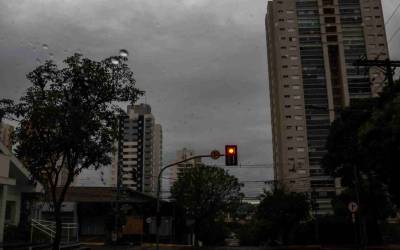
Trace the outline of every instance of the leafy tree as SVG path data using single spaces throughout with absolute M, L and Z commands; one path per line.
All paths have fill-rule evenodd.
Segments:
M 330 133 L 327 143 L 327 148 L 328 152 L 324 157 L 322 163 L 324 168 L 331 174 L 337 177 L 341 177 L 343 186 L 348 187 L 354 187 L 355 172 L 359 174 L 361 181 L 369 181 L 372 189 L 374 184 L 387 186 L 395 204 L 400 205 L 400 185 L 396 178 L 400 172 L 394 163 L 399 161 L 400 146 L 400 106 L 399 102 L 400 98 L 400 85 L 398 81 L 393 88 L 385 88 L 379 97 L 362 100 L 353 103 L 341 112 L 331 126 Z
M 237 207 L 235 211 L 233 211 L 232 215 L 237 219 L 242 220 L 246 220 L 249 215 L 250 217 L 254 214 L 257 208 L 256 205 L 249 203 L 244 202 L 237 206 Z
M 195 221 L 193 226 L 195 234 L 203 239 L 207 233 L 202 231 L 202 225 L 212 225 L 219 216 L 224 216 L 224 212 L 229 212 L 232 208 L 236 206 L 242 197 L 240 190 L 241 189 L 241 185 L 236 178 L 223 169 L 217 167 L 204 166 L 185 169 L 179 179 L 176 181 L 171 189 L 171 196 L 184 211 L 186 218 Z
M 379 97 L 360 100 L 351 103 L 351 105 L 340 112 L 331 127 L 327 143 L 328 152 L 322 162 L 323 167 L 331 174 L 336 177 L 341 177 L 342 185 L 348 189 L 339 197 L 334 202 L 336 214 L 347 213 L 347 203 L 359 197 L 360 207 L 359 213 L 365 218 L 360 222 L 367 226 L 367 231 L 374 231 L 373 235 L 380 235 L 378 221 L 383 220 L 393 214 L 393 202 L 400 206 L 400 186 L 396 179 L 400 171 L 393 163 L 399 161 L 400 129 L 399 116 L 400 112 L 399 99 L 400 87 L 398 83 L 392 88 L 385 88 Z M 358 182 L 357 190 L 355 186 L 357 176 Z M 379 241 L 379 237 L 375 237 L 377 242 Z M 358 190 L 359 195 L 354 191 Z
M 113 145 L 118 135 L 118 114 L 120 110 L 116 102 L 127 102 L 134 103 L 143 92 L 135 88 L 135 80 L 132 72 L 126 64 L 127 58 L 123 57 L 113 57 L 98 61 L 88 59 L 79 54 L 75 54 L 66 59 L 62 69 L 51 61 L 47 61 L 28 74 L 27 78 L 32 84 L 17 104 L 11 100 L 0 100 L 0 116 L 5 118 L 17 120 L 19 124 L 14 135 L 17 144 L 16 151 L 17 155 L 26 165 L 35 181 L 41 183 L 50 199 L 53 207 L 56 224 L 56 232 L 53 249 L 59 249 L 62 226 L 61 215 L 61 208 L 66 192 L 76 176 L 84 169 L 91 167 L 97 168 L 111 164 L 110 154 L 113 149 Z
M 270 192 L 265 192 L 259 205 L 256 213 L 255 218 L 260 224 L 260 230 L 264 232 L 263 238 L 272 242 L 280 241 L 284 244 L 288 244 L 288 238 L 290 233 L 299 223 L 308 219 L 310 206 L 307 197 L 301 193 L 292 193 L 286 192 L 282 187 L 276 187 Z
M 361 223 L 362 229 L 367 237 L 369 244 L 381 244 L 383 240 L 378 221 L 383 221 L 390 216 L 395 215 L 392 202 L 391 201 L 385 186 L 379 182 L 375 181 L 370 182 L 370 179 L 363 179 L 359 186 L 360 196 L 359 213 L 356 214 L 356 223 Z M 353 188 L 347 188 L 339 195 L 332 200 L 335 216 L 339 218 L 345 218 L 350 225 L 351 220 L 351 216 L 348 210 L 348 204 L 353 201 L 355 201 L 355 192 Z
M 364 153 L 358 139 L 358 130 L 362 124 L 368 120 L 371 115 L 374 104 L 374 99 L 362 99 L 352 103 L 350 107 L 343 109 L 340 114 L 332 124 L 327 141 L 327 149 L 329 153 L 325 155 L 322 162 L 323 166 L 328 173 L 333 176 L 342 178 L 342 184 L 345 186 L 354 186 L 354 167 L 361 170 L 365 165 L 365 160 Z
M 379 98 L 379 102 L 375 107 L 370 118 L 361 126 L 358 132 L 359 142 L 366 157 L 365 167 L 370 171 L 369 175 L 375 178 L 388 186 L 388 191 L 391 195 L 394 203 L 399 206 L 400 204 L 400 182 L 397 180 L 400 175 L 400 170 L 397 164 L 400 160 L 400 84 L 398 81 L 393 89 L 387 89 Z

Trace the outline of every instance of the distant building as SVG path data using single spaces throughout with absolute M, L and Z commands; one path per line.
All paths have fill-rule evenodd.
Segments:
M 177 165 L 173 166 L 170 171 L 170 186 L 172 187 L 173 185 L 178 179 L 182 173 L 183 169 L 195 167 L 203 165 L 201 158 L 197 158 L 199 159 L 194 159 Z M 195 152 L 192 150 L 186 148 L 182 148 L 184 149 L 177 151 L 175 163 L 189 158 L 195 156 Z
M 324 214 L 331 212 L 331 198 L 338 190 L 334 179 L 321 168 L 321 160 L 327 151 L 325 147 L 331 123 L 337 115 L 336 110 L 346 106 L 358 99 L 376 96 L 381 89 L 385 77 L 379 68 L 359 69 L 352 64 L 361 57 L 372 59 L 388 59 L 388 49 L 381 0 L 274 0 L 268 2 L 268 12 L 266 17 L 271 115 L 273 134 L 273 152 L 275 172 L 275 179 L 281 183 L 290 191 L 316 194 L 319 213 Z
M 25 217 L 21 217 L 22 211 L 29 209 L 32 204 L 29 198 L 34 196 L 38 193 L 35 185 L 32 184 L 30 174 L 26 168 L 23 165 L 1 141 L 0 143 L 0 243 L 3 242 L 4 230 L 6 225 L 18 226 L 21 221 L 27 223 L 29 219 L 25 213 Z
M 0 142 L 2 142 L 7 148 L 11 150 L 12 148 L 12 140 L 11 136 L 14 130 L 14 127 L 10 125 L 0 122 Z
M 162 132 L 161 125 L 155 123 L 155 119 L 151 111 L 151 107 L 146 104 L 140 104 L 138 105 L 128 106 L 127 116 L 124 120 L 122 130 L 123 138 L 119 145 L 119 152 L 118 154 L 119 164 L 122 165 L 121 172 L 121 180 L 123 186 L 143 193 L 155 195 L 157 188 L 157 177 L 162 161 Z M 112 172 L 115 177 L 118 172 L 117 164 L 112 165 Z

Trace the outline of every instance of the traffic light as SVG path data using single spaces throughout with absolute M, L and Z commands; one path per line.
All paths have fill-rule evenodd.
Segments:
M 228 166 L 237 166 L 238 164 L 238 158 L 237 149 L 237 145 L 226 145 L 225 148 L 225 165 Z

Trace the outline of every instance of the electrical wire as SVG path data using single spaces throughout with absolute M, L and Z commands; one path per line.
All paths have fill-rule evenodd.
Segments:
M 396 29 L 396 30 L 390 38 L 388 42 L 389 45 L 391 42 L 397 35 L 400 31 L 400 27 Z
M 385 23 L 385 26 L 388 24 L 397 12 L 400 7 L 400 3 L 399 3 L 390 16 Z

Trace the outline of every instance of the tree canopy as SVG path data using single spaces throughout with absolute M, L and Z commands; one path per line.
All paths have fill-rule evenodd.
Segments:
M 305 194 L 299 193 L 292 193 L 286 192 L 282 187 L 275 187 L 272 191 L 263 193 L 263 195 L 255 216 L 256 220 L 260 223 L 260 227 L 263 234 L 259 237 L 273 241 L 280 241 L 284 244 L 288 242 L 288 237 L 291 230 L 301 222 L 307 220 L 309 217 L 309 213 L 310 207 L 309 202 Z
M 384 186 L 379 188 L 390 194 L 393 201 L 400 206 L 400 185 L 396 178 L 400 173 L 400 171 L 396 164 L 399 160 L 400 150 L 400 107 L 399 103 L 400 97 L 400 87 L 398 81 L 393 88 L 385 88 L 379 97 L 356 101 L 342 111 L 332 125 L 328 139 L 327 146 L 328 151 L 323 160 L 323 167 L 334 176 L 342 178 L 342 185 L 350 188 L 354 186 L 354 166 L 356 169 L 362 182 L 374 180 L 375 184 Z
M 143 92 L 136 88 L 133 73 L 128 66 L 126 57 L 111 57 L 100 61 L 96 61 L 86 58 L 79 54 L 75 54 L 65 60 L 62 69 L 52 61 L 47 61 L 28 74 L 27 78 L 32 84 L 18 102 L 6 99 L 0 101 L 0 118 L 13 119 L 19 123 L 14 135 L 17 156 L 22 160 L 30 172 L 34 180 L 41 183 L 51 200 L 53 205 L 57 224 L 57 234 L 53 244 L 55 249 L 59 243 L 61 230 L 61 218 L 59 214 L 63 200 L 69 186 L 77 175 L 84 169 L 91 167 L 97 168 L 111 164 L 111 155 L 115 141 L 118 137 L 118 115 L 121 109 L 117 104 L 121 102 L 134 103 Z M 56 192 L 57 185 L 61 188 L 61 193 Z
M 171 189 L 171 197 L 176 201 L 177 205 L 182 208 L 186 218 L 194 221 L 194 230 L 197 236 L 199 234 L 202 226 L 204 226 L 215 220 L 218 216 L 222 215 L 226 212 L 229 212 L 232 207 L 237 205 L 242 197 L 242 193 L 240 192 L 241 186 L 237 178 L 231 175 L 225 170 L 221 168 L 208 166 L 202 166 L 200 167 L 188 168 L 183 170 L 182 174 L 174 184 Z

